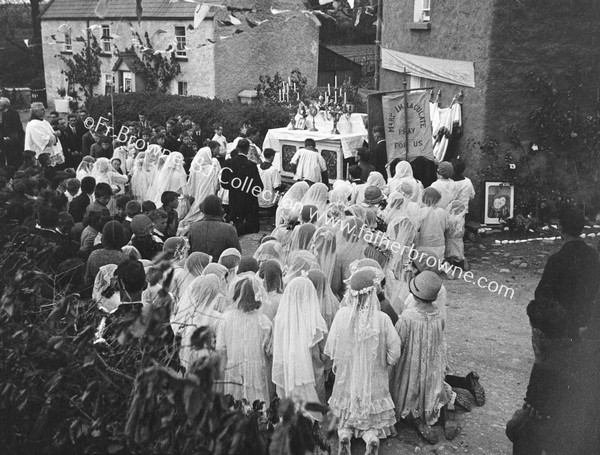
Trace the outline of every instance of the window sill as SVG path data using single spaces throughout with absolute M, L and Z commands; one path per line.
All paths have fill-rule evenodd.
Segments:
M 178 61 L 182 61 L 186 62 L 188 61 L 188 57 L 186 56 L 175 56 L 175 59 Z
M 101 57 L 112 57 L 113 54 L 108 52 L 102 52 L 98 55 Z
M 71 51 L 66 51 L 62 50 L 64 51 L 60 51 L 61 54 L 66 55 L 73 55 L 73 52 Z
M 410 30 L 421 31 L 427 31 L 431 30 L 431 23 L 429 22 L 413 22 L 409 24 L 409 28 Z

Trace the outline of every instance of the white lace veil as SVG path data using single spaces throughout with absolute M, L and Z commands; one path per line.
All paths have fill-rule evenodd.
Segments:
M 333 275 L 334 265 L 335 265 L 337 244 L 335 231 L 331 228 L 327 226 L 323 226 L 318 228 L 312 238 L 311 243 L 310 250 L 315 256 L 320 265 L 321 271 L 325 274 L 327 281 L 331 283 Z
M 274 321 L 273 348 L 273 383 L 282 388 L 287 396 L 296 388 L 306 385 L 315 384 L 315 379 L 310 349 L 322 340 L 327 332 L 326 323 L 321 314 L 319 306 L 319 300 L 314 285 L 307 277 L 297 277 L 290 282 L 285 290 L 280 302 Z

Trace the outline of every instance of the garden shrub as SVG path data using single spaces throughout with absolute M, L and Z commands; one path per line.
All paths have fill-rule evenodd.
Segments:
M 203 132 L 208 136 L 213 136 L 213 126 L 217 123 L 222 124 L 224 135 L 230 140 L 236 138 L 243 123 L 248 122 L 260 130 L 261 142 L 269 129 L 287 126 L 289 122 L 288 111 L 284 108 L 276 105 L 256 104 L 247 105 L 230 101 L 193 96 L 187 97 L 154 92 L 144 93 L 114 94 L 114 113 L 117 131 L 125 121 L 137 121 L 139 113 L 144 113 L 151 123 L 155 122 L 164 125 L 169 117 L 190 116 L 193 121 L 198 121 Z M 97 120 L 101 115 L 106 118 L 111 109 L 111 96 L 99 96 L 87 101 L 87 108 L 90 116 Z

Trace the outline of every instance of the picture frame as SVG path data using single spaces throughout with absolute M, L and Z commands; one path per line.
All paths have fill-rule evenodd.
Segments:
M 514 217 L 514 185 L 504 182 L 495 182 L 485 182 L 484 215 L 484 223 L 490 225 L 499 225 L 502 218 L 506 219 Z
M 297 122 L 296 125 L 296 129 L 298 130 L 302 130 L 306 129 L 306 123 L 304 118 L 300 118 Z

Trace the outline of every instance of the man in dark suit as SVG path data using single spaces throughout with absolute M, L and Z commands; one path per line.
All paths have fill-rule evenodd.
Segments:
M 235 225 L 239 235 L 260 232 L 258 195 L 263 191 L 264 187 L 257 166 L 246 157 L 249 150 L 250 144 L 247 139 L 241 139 L 238 143 L 236 156 L 225 161 L 223 171 L 221 177 L 221 183 L 224 188 L 229 190 L 229 204 L 230 216 Z
M 73 114 L 69 114 L 67 117 L 67 127 L 61 133 L 61 142 L 63 145 L 63 151 L 65 155 L 65 161 L 66 167 L 71 167 L 76 169 L 80 163 L 82 158 L 81 147 L 82 149 L 82 136 L 79 136 L 79 133 L 77 129 L 77 116 Z
M 373 136 L 374 140 L 374 146 L 372 149 L 373 159 L 373 163 L 375 166 L 376 171 L 381 173 L 387 183 L 387 175 L 386 166 L 388 162 L 387 155 L 386 144 L 384 132 L 384 128 L 381 126 L 375 126 L 372 131 Z
M 94 178 L 86 175 L 81 182 L 81 194 L 73 199 L 69 205 L 69 212 L 73 218 L 75 223 L 82 222 L 88 207 L 91 203 L 95 188 L 96 182 Z
M 21 165 L 21 157 L 23 150 L 23 144 L 25 135 L 18 111 L 11 108 L 10 100 L 7 98 L 0 98 L 0 166 L 8 165 L 17 168 Z

